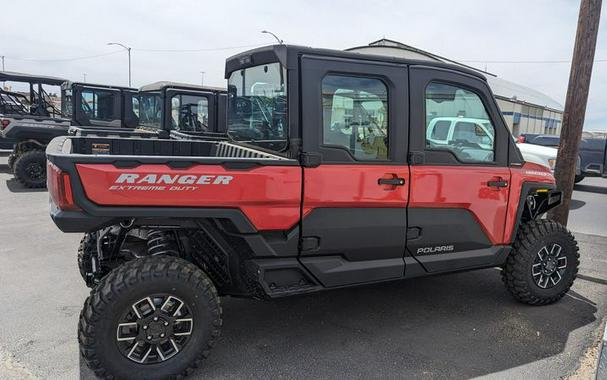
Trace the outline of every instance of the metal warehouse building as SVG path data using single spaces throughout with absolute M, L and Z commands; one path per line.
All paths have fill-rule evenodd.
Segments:
M 387 39 L 381 39 L 366 46 L 355 47 L 346 50 L 360 53 L 393 56 L 414 59 L 438 61 L 456 64 L 481 72 L 485 75 L 509 128 L 514 136 L 524 133 L 531 133 L 559 135 L 562 122 L 563 106 L 543 93 L 515 83 L 499 78 L 495 75 L 413 47 L 399 42 Z

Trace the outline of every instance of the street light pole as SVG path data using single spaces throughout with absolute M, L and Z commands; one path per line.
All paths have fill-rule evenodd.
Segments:
M 83 73 L 83 82 L 86 83 L 86 78 L 87 74 L 85 73 Z
M 115 45 L 120 46 L 125 49 L 128 53 L 128 79 L 129 87 L 131 87 L 131 47 L 128 47 L 120 43 L 115 43 L 111 42 L 113 43 L 107 43 L 107 45 Z
M 5 71 L 4 60 L 5 60 L 5 56 L 3 55 L 1 56 L 2 66 L 2 71 Z
M 205 72 L 203 71 L 199 72 L 201 73 L 201 86 L 204 86 L 204 76 Z
M 278 38 L 276 34 L 272 33 L 271 31 L 263 30 L 260 32 L 263 34 L 268 34 L 274 37 L 281 46 L 284 42 L 283 40 Z

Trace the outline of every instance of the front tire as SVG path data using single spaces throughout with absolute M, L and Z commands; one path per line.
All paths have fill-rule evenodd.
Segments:
M 179 258 L 163 256 L 153 256 L 130 261 L 112 271 L 92 290 L 81 313 L 78 333 L 81 353 L 88 366 L 100 377 L 110 379 L 141 379 L 178 378 L 188 374 L 206 358 L 220 333 L 221 323 L 221 308 L 217 291 L 206 274 L 196 266 Z
M 46 156 L 44 151 L 38 150 L 31 150 L 33 151 L 28 151 L 20 155 L 16 160 L 14 164 L 14 175 L 17 180 L 27 188 L 42 188 L 46 186 Z
M 554 303 L 564 296 L 572 285 L 577 275 L 579 263 L 579 249 L 576 241 L 572 234 L 563 226 L 556 222 L 549 220 L 536 220 L 525 223 L 519 230 L 513 248 L 502 271 L 502 277 L 508 291 L 520 302 L 532 305 L 544 305 Z
M 581 181 L 586 177 L 582 174 L 578 175 L 575 175 L 574 182 L 576 184 L 581 182 Z

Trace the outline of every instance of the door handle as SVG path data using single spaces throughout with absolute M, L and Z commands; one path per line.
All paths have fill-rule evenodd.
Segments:
M 405 178 L 396 177 L 394 178 L 388 178 L 390 179 L 382 178 L 378 179 L 378 184 L 381 185 L 401 186 L 405 185 Z
M 508 182 L 501 178 L 496 178 L 498 179 L 492 180 L 487 182 L 487 186 L 489 187 L 504 188 L 508 186 Z

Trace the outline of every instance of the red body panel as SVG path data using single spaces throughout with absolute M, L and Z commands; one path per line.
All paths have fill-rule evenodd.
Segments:
M 304 168 L 305 187 L 303 207 L 304 215 L 314 208 L 323 207 L 348 207 L 352 208 L 377 207 L 385 207 L 402 208 L 407 207 L 409 179 L 409 166 L 379 165 L 322 165 L 315 168 Z M 405 178 L 405 186 L 378 185 L 378 179 L 383 178 L 388 179 L 396 177 Z
M 465 208 L 473 214 L 493 244 L 508 244 L 515 225 L 522 183 L 531 182 L 554 183 L 554 178 L 547 168 L 529 163 L 520 168 L 490 167 L 438 166 L 352 165 L 325 165 L 304 169 L 305 187 L 303 206 L 304 216 L 315 208 L 415 207 L 438 208 Z M 267 166 L 244 171 L 230 171 L 218 165 L 200 165 L 185 169 L 174 169 L 164 165 L 143 165 L 133 169 L 118 168 L 108 164 L 76 164 L 87 198 L 98 205 L 107 206 L 219 207 L 240 209 L 258 230 L 288 230 L 300 221 L 301 169 L 295 166 Z M 378 185 L 378 178 L 405 178 L 405 186 Z M 504 188 L 487 187 L 487 182 L 499 178 L 509 182 L 509 186 Z M 120 182 L 119 177 L 127 174 L 135 176 Z M 229 183 L 224 183 L 223 177 L 230 177 Z
M 298 223 L 300 216 L 301 178 L 301 168 L 297 166 L 265 166 L 244 171 L 227 170 L 218 165 L 199 165 L 184 169 L 176 169 L 163 165 L 142 165 L 132 169 L 118 168 L 110 164 L 77 164 L 76 167 L 88 199 L 99 205 L 110 206 L 222 207 L 240 209 L 258 230 L 286 230 Z M 133 175 L 125 179 L 124 175 Z
M 488 187 L 486 183 L 500 177 L 506 181 L 510 181 L 510 169 L 505 167 L 440 166 L 411 166 L 411 187 L 409 203 L 410 208 L 426 207 L 431 208 L 463 208 L 469 210 L 478 221 L 492 244 L 503 244 L 504 224 L 508 207 L 509 187 L 501 188 Z
M 514 231 L 523 182 L 537 182 L 549 184 L 554 184 L 555 180 L 551 172 L 546 167 L 531 163 L 526 163 L 520 168 L 511 168 L 510 195 L 510 200 L 508 206 L 508 211 L 505 223 L 504 236 L 504 243 L 507 244 L 511 241 Z

